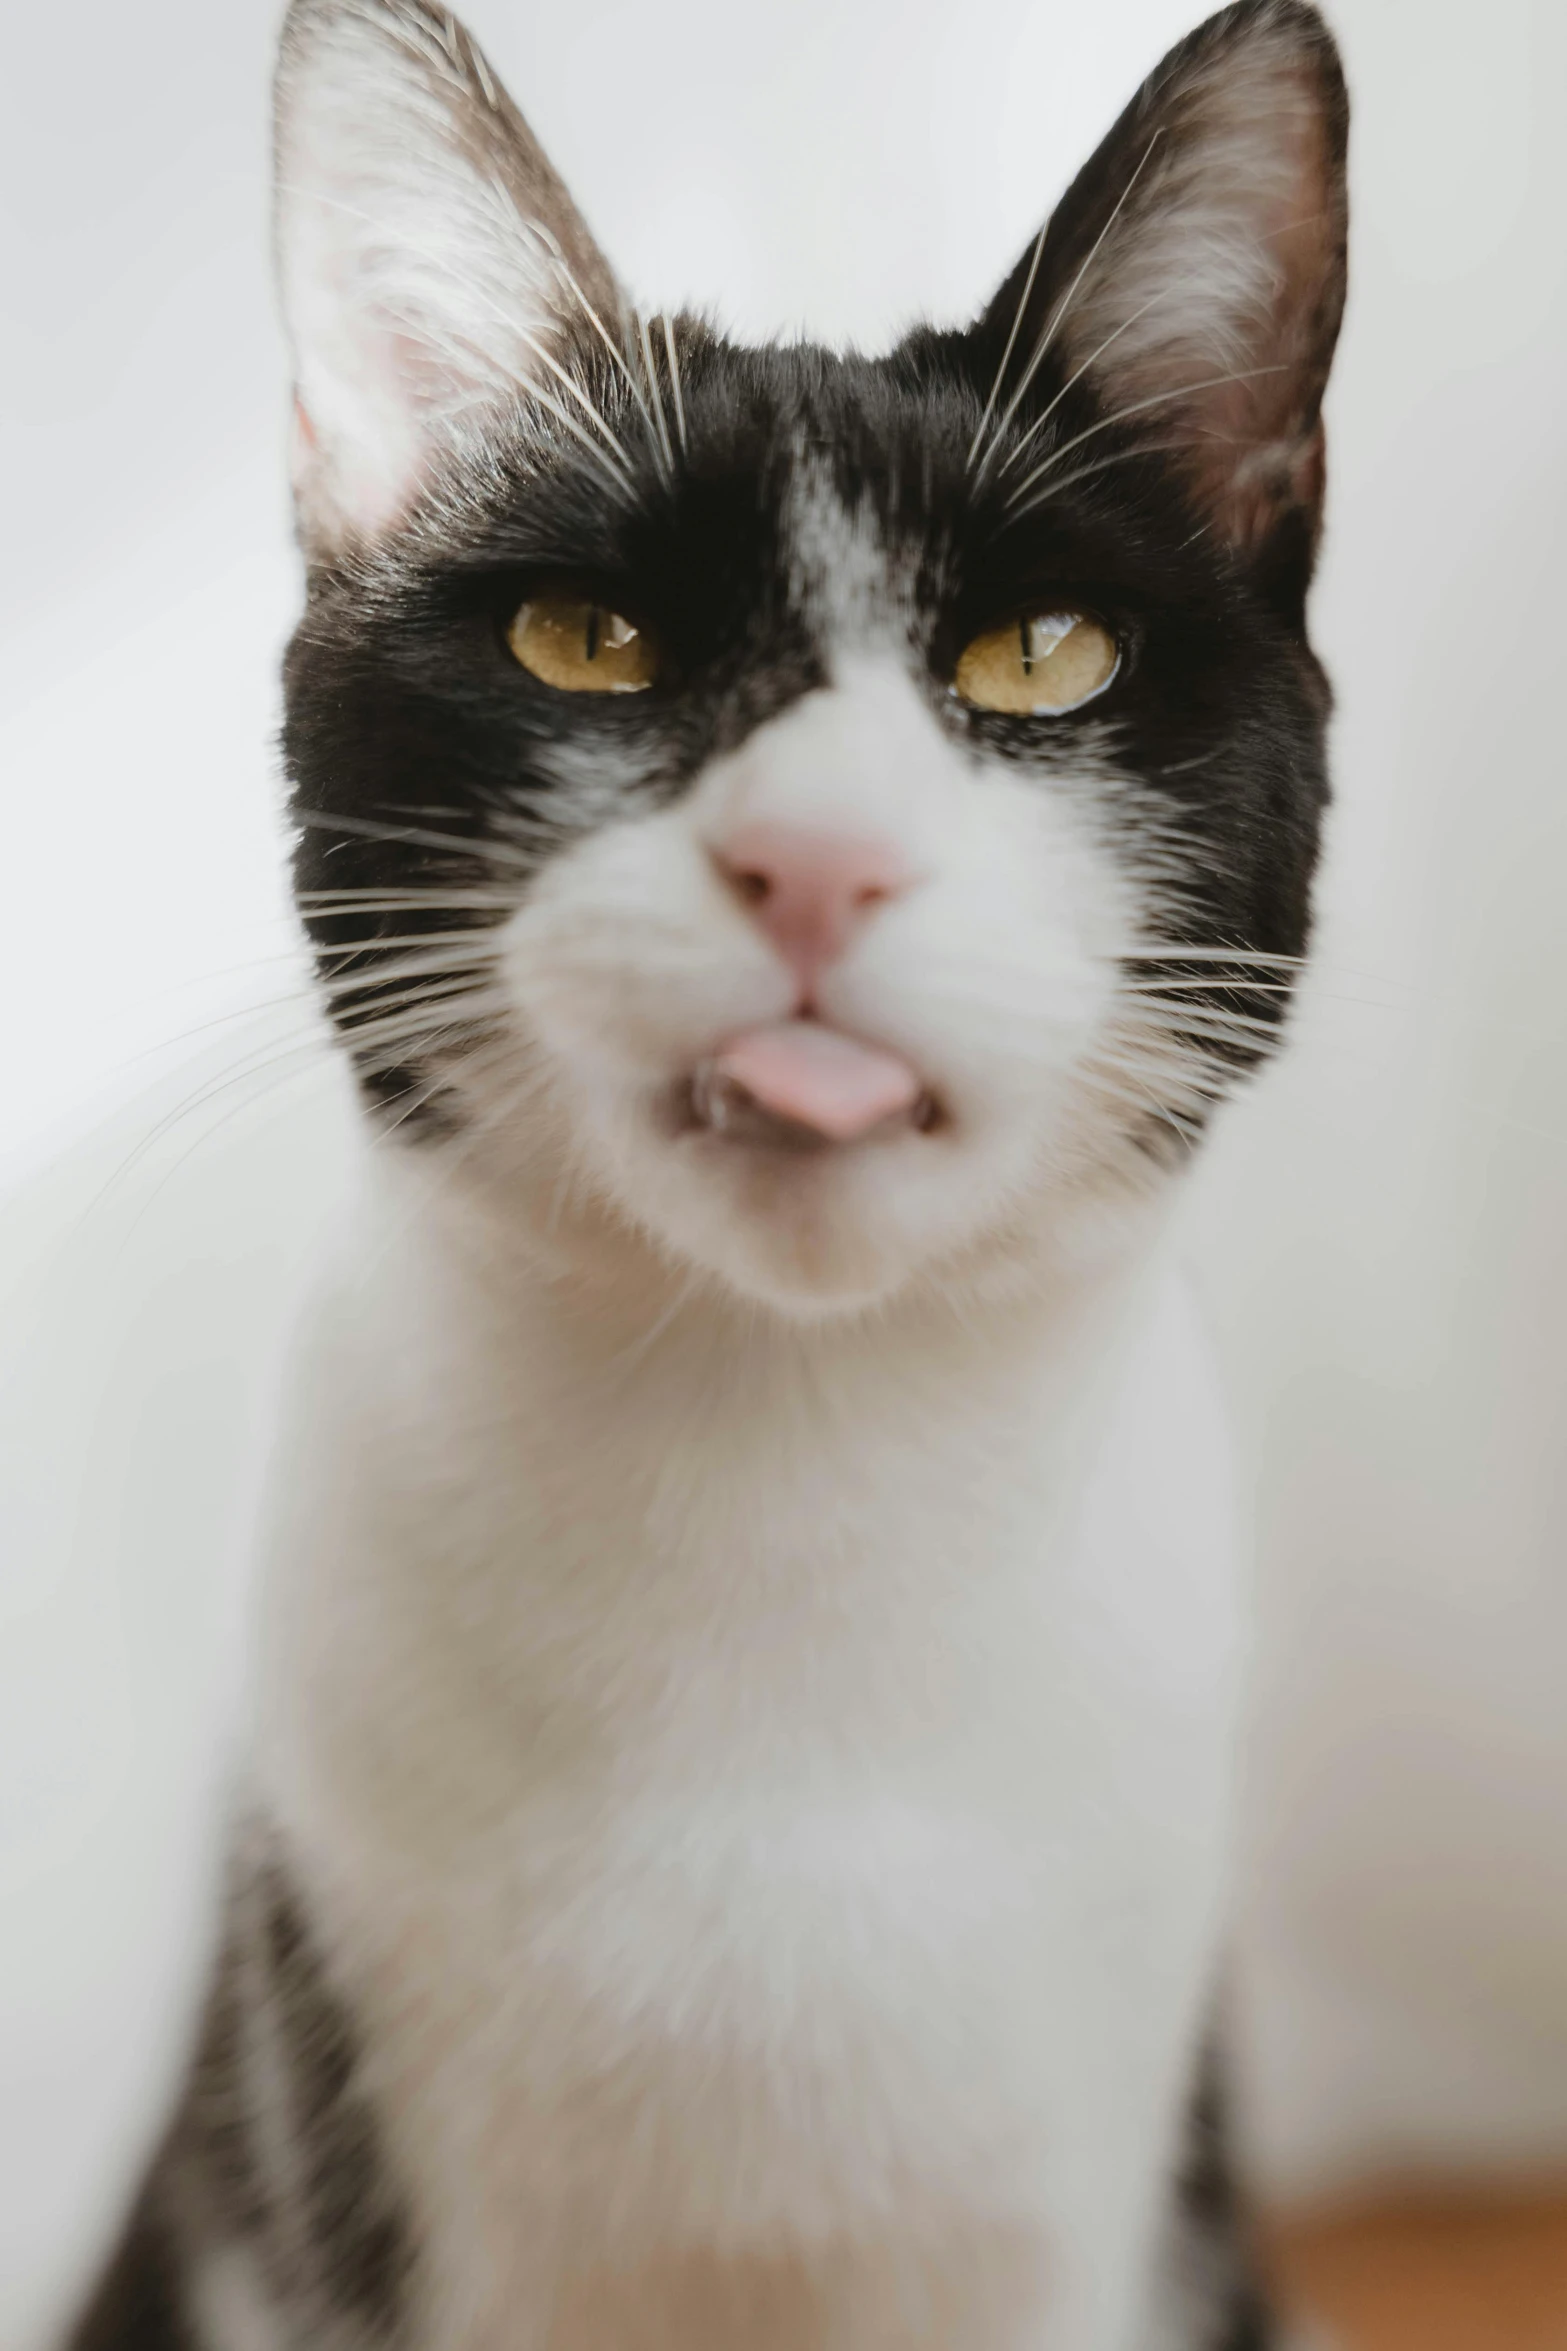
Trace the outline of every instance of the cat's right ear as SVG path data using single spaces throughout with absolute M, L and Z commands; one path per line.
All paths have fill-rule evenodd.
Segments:
M 275 93 L 276 245 L 283 311 L 295 367 L 295 487 L 302 543 L 317 558 L 381 533 L 409 509 L 440 455 L 461 440 L 467 421 L 529 395 L 558 416 L 575 401 L 560 355 L 569 327 L 615 334 L 622 308 L 613 277 L 558 178 L 475 44 L 449 13 L 418 0 L 292 0 L 283 30 Z

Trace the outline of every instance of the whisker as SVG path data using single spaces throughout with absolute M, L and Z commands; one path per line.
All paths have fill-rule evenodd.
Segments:
M 479 1015 L 504 1017 L 511 1009 L 509 1000 L 499 991 L 453 988 L 441 995 L 411 1001 L 383 1015 L 368 1015 L 360 1021 L 345 1022 L 339 1032 L 343 1044 L 361 1061 L 366 1046 L 386 1045 L 402 1056 L 416 1047 L 427 1052 L 436 1042 L 456 1036 Z M 460 1011 L 466 1018 L 453 1017 Z
M 1297 991 L 1294 981 L 1261 979 L 1249 975 L 1228 979 L 1221 973 L 1208 973 L 1200 976 L 1188 975 L 1169 978 L 1132 981 L 1126 992 L 1137 999 L 1157 1000 L 1169 994 L 1179 995 L 1184 992 L 1221 990 L 1244 991 L 1247 996 L 1269 994 L 1292 996 Z
M 688 453 L 686 423 L 678 359 L 673 324 L 666 312 L 662 317 L 663 336 L 670 369 L 672 392 L 675 405 L 678 435 L 683 457 Z
M 1041 431 L 1075 386 L 1105 352 L 1159 301 L 1168 298 L 1173 289 L 1164 288 L 1141 304 L 1088 355 L 1062 384 L 1056 393 L 1003 458 L 998 469 L 998 477 L 1017 464 L 1034 436 Z
M 1171 1129 L 1184 1150 L 1190 1150 L 1198 1137 L 1194 1118 L 1148 1092 L 1138 1082 L 1138 1073 L 1132 1065 L 1123 1063 L 1111 1052 L 1096 1056 L 1085 1072 L 1103 1096 L 1143 1115 L 1150 1115 Z M 1116 1070 L 1130 1080 L 1131 1092 L 1126 1085 L 1107 1081 L 1102 1073 L 1104 1069 Z
M 390 892 L 376 885 L 320 890 L 302 890 L 295 894 L 298 907 L 322 913 L 414 913 L 428 910 L 443 911 L 490 910 L 514 913 L 517 902 L 515 894 L 464 890 L 436 885 L 425 891 L 413 886 L 401 892 Z
M 408 953 L 411 968 L 420 968 L 423 961 L 478 954 L 493 962 L 502 933 L 493 922 L 477 924 L 443 925 L 409 932 L 372 929 L 346 932 L 341 937 L 310 939 L 310 950 L 317 961 L 365 956 L 380 959 L 389 952 Z M 319 918 L 335 925 L 353 919 L 346 908 Z
M 152 1148 L 174 1131 L 175 1126 L 247 1076 L 264 1080 L 253 1095 L 229 1106 L 216 1120 L 196 1134 L 155 1183 L 139 1207 L 125 1234 L 127 1242 L 136 1232 L 164 1192 L 199 1149 L 249 1111 L 286 1086 L 310 1075 L 327 1058 L 323 1043 L 315 1040 L 279 1051 L 274 1060 L 208 1089 L 187 1103 L 129 1156 L 83 1213 L 85 1221 L 131 1173 Z
M 966 467 L 972 470 L 979 447 L 1009 366 L 1035 280 L 1048 228 L 1048 221 L 1041 226 L 1034 243 L 1028 269 L 1003 353 L 966 456 Z
M 380 950 L 395 947 L 442 949 L 464 941 L 494 949 L 504 927 L 489 920 L 477 922 L 457 923 L 437 922 L 430 927 L 407 931 L 370 928 L 348 931 L 328 939 L 309 934 L 314 951 L 321 955 Z M 343 905 L 334 909 L 316 910 L 319 921 L 345 925 L 367 910 Z
M 463 1165 L 495 1130 L 513 1116 L 539 1087 L 539 1073 L 528 1068 L 498 1102 L 466 1124 L 459 1140 L 447 1146 L 437 1160 L 429 1183 L 384 1234 L 380 1246 L 363 1265 L 360 1278 L 368 1283 L 400 1234 L 405 1232 L 424 1214 L 443 1191 L 451 1189 Z M 384 1126 L 375 1141 L 393 1144 L 400 1129 L 440 1088 L 436 1085 L 402 1117 Z
M 600 338 L 609 357 L 622 376 L 648 427 L 652 431 L 652 415 L 632 369 L 596 309 L 590 302 L 571 269 L 560 243 L 542 222 L 526 222 L 526 226 L 551 255 L 555 273 Z
M 1146 1028 L 1177 1038 L 1207 1038 L 1217 1043 L 1226 1042 L 1254 1051 L 1259 1039 L 1274 1047 L 1282 1043 L 1284 1023 L 1236 1013 L 1216 1013 L 1193 1007 L 1175 1010 L 1162 1017 L 1146 1005 L 1141 1016 Z
M 1143 1103 L 1194 1124 L 1224 1100 L 1227 1089 L 1203 1064 L 1185 1064 L 1122 1052 L 1108 1046 L 1097 1052 L 1085 1066 L 1089 1077 L 1107 1070 L 1136 1088 Z M 1227 1075 L 1233 1080 L 1233 1069 Z
M 1129 198 L 1163 135 L 1162 127 L 1156 130 L 1115 204 L 1046 325 L 1006 410 L 999 416 L 975 478 L 977 483 L 983 479 L 986 468 L 1052 344 L 1086 275 Z
M 494 959 L 478 955 L 469 947 L 457 948 L 448 954 L 423 957 L 399 948 L 384 960 L 371 950 L 356 946 L 348 948 L 326 948 L 318 951 L 316 985 L 330 997 L 386 991 L 390 986 L 406 984 L 409 990 L 448 980 L 455 975 L 470 976 L 487 967 L 493 971 Z
M 1019 483 L 1007 501 L 1008 508 L 1016 506 L 1028 490 L 1041 480 L 1070 452 L 1101 433 L 1121 424 L 1131 417 L 1199 392 L 1288 371 L 1283 362 L 1253 369 L 1236 371 L 1178 386 L 1127 405 L 1067 440 Z
M 262 1076 L 266 1081 L 262 1092 L 229 1108 L 215 1125 L 198 1134 L 161 1178 L 139 1210 L 132 1231 L 165 1188 L 198 1148 L 267 1094 L 301 1076 L 330 1057 L 333 1041 L 325 1028 L 290 1045 L 271 1040 L 187 1096 L 146 1134 L 83 1213 L 90 1215 L 183 1122 L 247 1081 Z M 432 1042 L 441 1042 L 441 1031 L 400 1033 L 399 1023 L 377 1024 L 387 1032 L 375 1040 L 402 1048 L 380 1057 L 360 1053 L 357 1041 L 369 1033 L 369 1024 L 345 1039 L 361 1069 L 395 1068 L 410 1044 L 428 1050 Z M 450 1082 L 450 1071 L 443 1071 L 421 1097 L 419 1107 Z
M 1307 958 L 1302 956 L 1271 951 L 1190 945 L 1176 940 L 1119 948 L 1115 952 L 1118 961 L 1216 962 L 1253 965 L 1267 965 L 1298 970 L 1305 968 Z
M 523 383 L 520 396 L 524 403 L 548 412 L 592 457 L 613 489 L 629 493 L 633 486 L 629 456 L 594 403 L 540 341 L 527 330 L 514 326 L 512 330 L 526 349 L 573 393 L 610 446 L 605 451 L 547 388 L 536 380 Z M 475 382 L 466 396 L 445 406 L 441 412 L 448 421 L 464 418 L 476 411 L 488 414 L 505 405 L 508 392 L 514 401 L 519 396 L 517 384 L 506 386 Z M 488 365 L 484 352 L 472 343 L 449 336 L 443 341 L 443 357 L 460 360 L 464 350 L 480 370 Z M 411 337 L 429 333 L 427 320 L 387 304 L 384 315 L 405 327 Z
M 563 385 L 584 408 L 618 462 L 619 467 L 541 385 L 530 384 L 526 391 L 560 421 L 609 473 L 615 487 L 628 491 L 634 486 L 630 456 L 592 400 L 548 348 L 470 272 L 463 283 L 489 314 Z M 481 382 L 475 398 L 488 404 L 511 387 L 498 380 L 488 355 L 478 347 L 445 334 L 440 340 L 444 355 L 459 358 L 466 349 L 470 376 L 476 361 Z M 385 226 L 361 207 L 325 193 L 319 187 L 281 181 L 280 191 L 338 212 L 377 232 Z M 398 244 L 441 273 L 450 269 L 450 257 L 398 230 Z M 420 339 L 429 340 L 430 321 L 382 302 L 382 311 Z M 496 193 L 496 183 L 489 182 L 490 193 Z
M 365 1034 L 373 1019 L 379 1021 L 427 1007 L 430 1011 L 478 992 L 471 971 L 453 973 L 432 983 L 428 980 L 391 990 L 370 975 L 356 975 L 339 983 L 322 983 L 324 993 L 330 998 L 344 1038 L 348 1043 Z M 497 990 L 493 1000 L 502 1000 Z M 362 1000 L 356 1012 L 355 999 Z
M 626 1380 L 638 1369 L 703 1287 L 701 1271 L 693 1270 L 661 1313 L 654 1318 L 650 1325 L 609 1361 L 605 1368 L 611 1379 Z
M 276 1039 L 269 1039 L 215 1078 L 206 1079 L 153 1124 L 109 1177 L 83 1211 L 84 1223 L 184 1119 L 244 1079 L 266 1068 L 270 1062 L 282 1063 L 306 1054 L 315 1059 L 326 1050 L 326 1038 L 318 1033 L 281 1046 Z
M 1007 523 L 1017 522 L 1044 502 L 1045 497 L 1058 497 L 1087 481 L 1097 478 L 1117 466 L 1137 462 L 1155 455 L 1190 450 L 1191 438 L 1184 435 L 1178 438 L 1157 441 L 1141 440 L 1133 447 L 1116 451 L 1076 469 L 1063 477 L 1049 479 L 1037 497 L 1019 506 L 1008 501 L 1006 516 Z
M 378 841 L 446 850 L 477 861 L 498 857 L 524 871 L 532 871 L 532 860 L 489 837 L 482 839 L 448 835 L 414 827 L 387 825 L 343 814 L 296 808 L 291 811 L 291 821 L 305 827 Z
M 635 317 L 649 393 L 655 407 L 658 439 L 667 479 L 673 480 L 674 458 L 663 401 L 654 366 L 648 323 L 638 312 Z

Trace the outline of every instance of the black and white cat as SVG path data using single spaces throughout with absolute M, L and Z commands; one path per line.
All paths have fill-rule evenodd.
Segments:
M 272 1528 L 247 1789 L 223 1953 L 191 2082 L 80 2344 L 263 2351 L 1229 2351 L 1262 2335 L 1211 2164 L 1174 2187 L 1222 1906 L 1238 1652 L 1224 1424 L 1173 1260 L 1172 1217 L 1209 1110 L 1275 1046 L 1307 936 L 1328 696 L 1303 628 L 1324 483 L 1320 405 L 1344 295 L 1346 104 L 1331 39 L 1303 0 L 1240 0 L 1180 45 L 1143 88 L 980 321 L 867 359 L 803 345 L 743 350 L 692 317 L 639 319 L 472 41 L 426 0 L 293 0 L 278 79 L 279 256 L 297 371 L 296 491 L 310 585 L 286 671 L 299 903 L 366 1110 L 362 1202 L 301 1355 Z

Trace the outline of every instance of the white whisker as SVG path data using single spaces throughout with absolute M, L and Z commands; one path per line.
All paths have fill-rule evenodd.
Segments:
M 1123 947 L 1115 950 L 1118 961 L 1214 962 L 1253 965 L 1270 965 L 1283 968 L 1304 969 L 1306 960 L 1303 956 L 1268 951 L 1193 945 L 1176 941 L 1147 943 L 1134 947 Z
M 687 432 L 682 389 L 673 323 L 666 312 L 662 317 L 663 336 L 670 369 L 672 390 L 675 407 L 678 434 L 682 455 L 687 455 Z
M 640 386 L 626 358 L 568 265 L 562 248 L 552 232 L 543 223 L 529 222 L 526 227 L 551 255 L 555 273 L 600 338 L 609 357 L 622 376 L 648 427 L 652 431 L 652 416 Z
M 662 454 L 666 477 L 673 480 L 674 459 L 662 397 L 656 375 L 647 320 L 638 312 L 636 322 L 649 394 L 655 406 L 658 441 Z
M 514 850 L 503 857 L 504 845 L 491 840 L 448 835 L 413 827 L 387 825 L 347 815 L 295 808 L 291 813 L 292 821 L 305 827 L 379 841 L 448 850 L 479 861 L 499 857 L 525 870 L 533 862 Z
M 998 468 L 998 478 L 1018 463 L 1034 436 L 1042 430 L 1075 386 L 1121 335 L 1126 334 L 1160 299 L 1167 299 L 1172 289 L 1164 289 L 1141 304 L 1091 352 L 1065 380 L 1053 397 L 1009 450 Z
M 1034 243 L 1028 269 L 1007 340 L 978 424 L 967 452 L 966 465 L 971 471 L 988 422 L 992 413 L 1009 365 L 1034 284 L 1048 229 L 1048 220 L 1040 229 Z
M 1132 448 L 1120 450 L 1076 469 L 1063 477 L 1049 479 L 1039 497 L 1019 507 L 1008 502 L 1007 521 L 1016 521 L 1035 509 L 1047 497 L 1058 497 L 1086 481 L 1097 478 L 1117 466 L 1139 461 L 1153 455 L 1188 450 L 1191 446 L 1190 436 L 1157 441 L 1140 440 Z
M 614 486 L 625 491 L 632 487 L 631 457 L 591 398 L 545 343 L 471 273 L 463 281 L 467 290 L 514 341 L 519 342 L 582 406 L 608 446 L 601 449 L 550 393 L 536 383 L 527 386 L 528 396 L 547 409 L 604 466 Z M 515 390 L 515 384 L 498 376 L 489 354 L 447 330 L 438 339 L 442 355 L 461 364 L 466 355 L 470 380 L 478 362 L 478 381 L 467 405 L 492 405 Z M 322 188 L 279 181 L 279 191 L 344 214 L 375 232 L 384 232 L 386 226 L 362 208 L 327 194 Z M 403 325 L 410 334 L 429 344 L 433 324 L 427 314 L 414 315 L 382 300 L 381 314 Z M 450 270 L 450 256 L 407 235 L 400 225 L 397 238 L 401 248 L 438 271 Z
M 1097 435 L 1149 410 L 1199 392 L 1289 371 L 1281 364 L 1237 371 L 1181 385 L 1127 405 L 1064 442 L 1018 484 L 1007 500 L 1009 509 L 1015 507 L 1030 488 L 1045 477 L 1062 458 Z
M 1005 411 L 999 416 L 975 478 L 981 481 L 1002 437 L 1050 348 L 1091 266 L 1125 206 L 1163 134 L 1162 128 L 1156 129 L 1148 145 L 1047 324 Z
M 300 908 L 321 914 L 361 912 L 367 914 L 481 910 L 516 911 L 515 895 L 436 885 L 425 891 L 414 885 L 395 893 L 375 885 L 298 892 L 295 899 Z

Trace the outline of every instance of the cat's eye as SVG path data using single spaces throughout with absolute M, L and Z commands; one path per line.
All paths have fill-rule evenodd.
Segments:
M 623 694 L 641 692 L 654 684 L 658 668 L 657 654 L 646 633 L 628 618 L 584 597 L 564 594 L 544 594 L 522 603 L 508 627 L 507 646 L 521 666 L 546 684 L 566 692 Z
M 1108 685 L 1120 665 L 1120 650 L 1115 638 L 1099 621 L 1082 612 L 1066 609 L 1024 614 L 973 639 L 959 657 L 953 682 L 956 693 L 974 708 L 1025 716 L 1068 711 L 1086 702 Z

